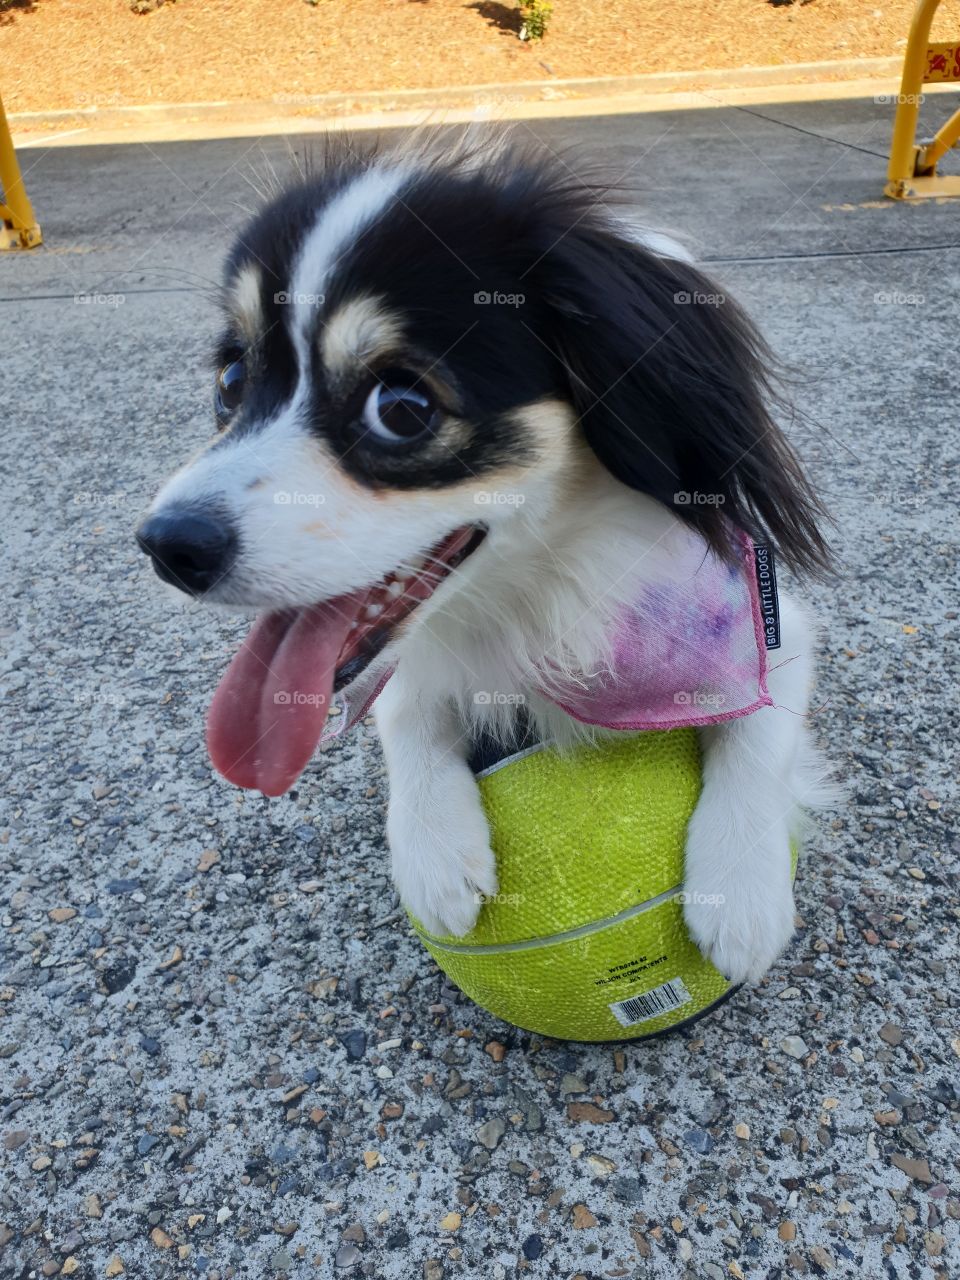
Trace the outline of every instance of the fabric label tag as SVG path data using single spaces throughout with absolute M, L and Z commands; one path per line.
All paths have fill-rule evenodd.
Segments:
M 763 544 L 754 544 L 755 568 L 766 650 L 777 649 L 781 643 L 779 605 L 773 548 Z

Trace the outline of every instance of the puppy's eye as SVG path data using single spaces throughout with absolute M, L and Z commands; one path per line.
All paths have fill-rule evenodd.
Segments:
M 242 360 L 235 360 L 224 365 L 219 371 L 216 382 L 215 403 L 217 417 L 223 422 L 237 409 L 242 399 L 245 381 L 245 368 Z
M 364 405 L 362 416 L 364 426 L 370 434 L 385 442 L 399 443 L 412 442 L 434 431 L 440 416 L 436 402 L 427 386 L 414 374 L 401 371 L 387 374 L 370 392 Z

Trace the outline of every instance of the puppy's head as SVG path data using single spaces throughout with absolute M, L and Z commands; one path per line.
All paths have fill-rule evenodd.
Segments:
M 669 504 L 723 554 L 735 524 L 767 537 L 795 564 L 810 565 L 822 556 L 811 495 L 764 405 L 764 350 L 735 305 L 704 302 L 715 290 L 690 264 L 646 248 L 607 212 L 600 190 L 577 179 L 563 163 L 497 146 L 465 147 L 441 159 L 413 151 L 385 157 L 342 146 L 330 153 L 319 172 L 270 203 L 241 235 L 228 260 L 213 390 L 219 435 L 163 488 L 138 536 L 161 576 L 192 595 L 264 611 L 215 697 L 207 732 L 214 763 L 234 781 L 275 795 L 291 786 L 317 744 L 332 690 L 349 683 L 397 636 L 479 578 L 512 522 L 542 520 L 587 445 L 620 482 Z M 693 493 L 714 495 L 709 503 L 682 500 Z

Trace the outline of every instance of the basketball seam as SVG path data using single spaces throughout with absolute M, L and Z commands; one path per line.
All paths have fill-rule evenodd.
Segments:
M 541 937 L 489 944 L 463 944 L 449 943 L 436 938 L 415 924 L 418 934 L 432 946 L 449 954 L 466 955 L 493 955 L 511 953 L 576 940 L 633 918 L 670 900 L 683 891 L 683 885 L 676 885 L 654 897 L 633 905 L 612 916 L 589 922 L 571 929 Z

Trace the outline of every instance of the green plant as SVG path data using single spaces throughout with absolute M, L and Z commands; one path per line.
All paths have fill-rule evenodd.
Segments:
M 544 37 L 553 12 L 553 6 L 545 0 L 517 0 L 521 11 L 522 23 L 519 35 L 521 40 L 540 40 Z

